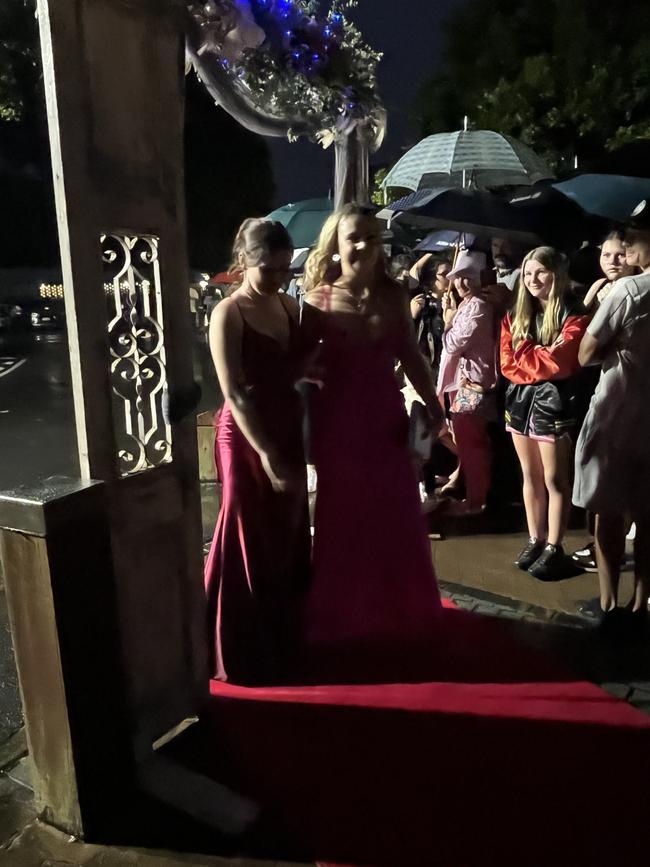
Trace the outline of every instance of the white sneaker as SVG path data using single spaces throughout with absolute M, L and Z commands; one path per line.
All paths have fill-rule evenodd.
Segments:
M 307 465 L 307 489 L 309 494 L 315 493 L 317 489 L 317 474 L 315 466 L 311 465 Z

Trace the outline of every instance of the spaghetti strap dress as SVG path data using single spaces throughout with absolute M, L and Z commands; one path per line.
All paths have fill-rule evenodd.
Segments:
M 292 661 L 299 627 L 299 610 L 309 579 L 311 546 L 306 481 L 298 491 L 275 493 L 257 454 L 237 425 L 228 402 L 216 415 L 215 458 L 218 478 L 222 486 L 222 502 L 210 551 L 205 566 L 211 675 L 221 680 L 244 684 L 266 683 L 281 680 Z M 299 328 L 287 311 L 290 323 L 289 345 L 286 349 L 274 339 L 255 330 L 243 317 L 242 364 L 246 386 L 259 418 L 284 460 L 305 478 L 305 466 L 302 433 L 302 401 L 295 387 L 300 355 Z
M 370 330 L 326 313 L 321 315 L 323 386 L 311 401 L 311 446 L 318 477 L 311 591 L 306 604 L 305 633 L 309 647 L 339 655 L 353 649 L 377 659 L 401 659 L 407 647 L 422 648 L 433 640 L 439 621 L 441 605 L 425 521 L 421 513 L 417 479 L 408 446 L 408 416 L 394 371 L 396 350 L 388 337 L 374 337 Z

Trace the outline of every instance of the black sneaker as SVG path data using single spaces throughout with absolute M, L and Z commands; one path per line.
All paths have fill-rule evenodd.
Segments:
M 578 605 L 577 614 L 581 617 L 597 625 L 600 621 L 604 613 L 600 601 L 600 596 L 587 600 L 583 601 Z M 572 554 L 572 559 L 576 560 Z
M 539 540 L 535 538 L 530 538 L 527 544 L 522 550 L 514 562 L 516 566 L 524 571 L 526 571 L 533 565 L 543 552 L 546 544 L 544 540 Z
M 538 559 L 532 564 L 528 570 L 529 574 L 541 581 L 555 581 L 574 576 L 582 571 L 572 559 L 566 555 L 561 544 L 555 545 L 551 544 L 547 544 Z
M 571 559 L 586 572 L 594 573 L 598 572 L 598 570 L 595 553 L 595 542 L 592 542 L 584 548 L 576 551 L 571 555 Z M 624 569 L 629 567 L 634 568 L 633 556 L 628 557 L 625 553 L 621 560 L 621 568 Z
M 587 572 L 597 572 L 598 570 L 595 557 L 595 543 L 593 542 L 584 548 L 576 551 L 571 555 L 571 559 L 584 570 Z

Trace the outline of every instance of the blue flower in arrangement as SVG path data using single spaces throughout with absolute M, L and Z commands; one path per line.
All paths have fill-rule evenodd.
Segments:
M 238 87 L 246 86 L 247 95 L 259 109 L 275 116 L 297 117 L 319 129 L 334 127 L 341 117 L 352 119 L 368 116 L 380 103 L 377 91 L 375 71 L 380 55 L 364 43 L 358 30 L 336 6 L 321 16 L 315 10 L 318 4 L 304 0 L 220 0 L 218 8 L 252 6 L 257 26 L 267 35 L 258 46 L 244 48 L 236 59 L 220 56 L 222 34 L 217 20 L 205 10 L 206 0 L 199 0 L 193 14 L 203 27 L 201 34 L 215 33 L 210 43 L 203 37 L 210 50 L 217 54 L 217 61 L 230 81 Z M 343 82 L 354 82 L 354 86 L 341 86 Z

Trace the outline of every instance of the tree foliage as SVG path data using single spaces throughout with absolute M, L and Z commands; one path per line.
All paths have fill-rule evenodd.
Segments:
M 383 183 L 388 173 L 389 169 L 384 167 L 375 170 L 372 181 L 371 201 L 378 206 L 383 206 L 387 204 L 387 195 Z
M 23 115 L 31 93 L 40 77 L 36 41 L 36 25 L 34 13 L 35 0 L 0 0 L 0 121 L 18 121 Z
M 431 78 L 421 90 L 418 105 L 423 135 L 458 128 L 465 114 L 475 127 L 493 129 L 520 138 L 559 169 L 572 167 L 575 156 L 581 165 L 635 138 L 650 138 L 650 4 L 645 0 L 630 0 L 623 8 L 602 0 L 489 0 L 470 0 L 446 22 L 445 73 Z

